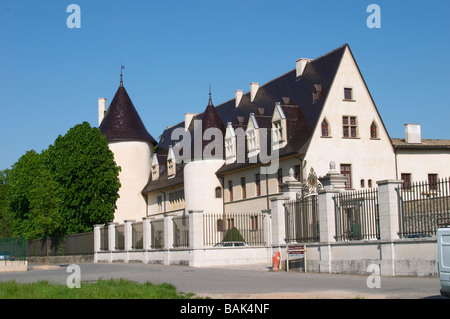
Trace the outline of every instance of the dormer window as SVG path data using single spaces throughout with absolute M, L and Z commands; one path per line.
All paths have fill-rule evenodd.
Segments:
M 282 125 L 281 120 L 273 123 L 275 131 L 273 132 L 275 133 L 274 137 L 275 137 L 274 141 L 276 142 L 280 142 L 284 141 L 283 136 L 283 129 Z
M 172 146 L 170 146 L 169 149 L 167 163 L 167 173 L 169 178 L 171 178 L 175 176 L 176 174 L 176 164 L 175 157 Z
M 286 144 L 286 118 L 282 108 L 279 102 L 277 102 L 276 105 L 272 119 L 272 140 L 273 146 L 275 149 L 284 147 Z
M 175 164 L 173 159 L 169 159 L 167 163 L 168 175 L 170 177 L 175 175 Z
M 320 84 L 314 84 L 313 91 L 313 102 L 317 102 L 320 98 L 320 96 L 322 89 L 322 85 Z
M 259 130 L 258 132 L 259 127 L 257 122 L 253 113 L 251 113 L 249 118 L 249 122 L 247 128 L 246 135 L 247 133 L 247 141 L 248 157 L 252 157 L 258 154 L 259 148 Z
M 153 154 L 151 170 L 151 180 L 154 181 L 158 180 L 159 178 L 159 165 L 156 153 L 154 154 Z
M 234 155 L 234 142 L 232 137 L 228 138 L 227 137 L 225 141 L 226 149 L 226 157 L 229 158 L 233 157 Z
M 234 128 L 232 126 L 231 122 L 228 122 L 226 130 L 225 139 L 225 156 L 226 162 L 227 164 L 235 162 L 236 158 L 236 136 L 234 132 Z
M 255 130 L 253 129 L 249 131 L 248 132 L 248 145 L 249 151 L 251 150 L 255 150 L 257 148 L 256 137 Z

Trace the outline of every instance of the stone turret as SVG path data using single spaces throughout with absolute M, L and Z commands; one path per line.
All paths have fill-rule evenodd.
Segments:
M 210 93 L 208 105 L 204 111 L 201 123 L 202 128 L 197 130 L 197 134 L 201 132 L 202 136 L 201 148 L 202 154 L 193 154 L 193 160 L 187 163 L 184 168 L 184 179 L 185 205 L 186 211 L 193 210 L 202 210 L 206 212 L 222 213 L 223 209 L 223 205 L 222 198 L 216 198 L 215 188 L 222 187 L 221 182 L 215 173 L 224 164 L 223 149 L 223 140 L 225 132 L 225 128 L 221 119 L 217 113 L 212 102 Z M 218 133 L 213 140 L 205 139 L 208 134 L 208 129 L 214 129 L 209 131 Z M 197 135 L 195 139 L 201 138 Z M 193 151 L 198 153 L 199 149 Z M 213 145 L 217 147 L 210 147 Z
M 117 201 L 114 222 L 122 223 L 125 220 L 135 219 L 139 221 L 142 217 L 146 217 L 146 202 L 141 192 L 147 183 L 151 172 L 151 160 L 153 152 L 153 147 L 158 143 L 148 132 L 125 89 L 121 78 L 120 85 L 104 117 L 99 126 L 101 132 L 105 135 L 115 159 L 117 165 L 121 167 L 121 171 L 119 175 L 121 186 L 118 193 L 120 197 Z

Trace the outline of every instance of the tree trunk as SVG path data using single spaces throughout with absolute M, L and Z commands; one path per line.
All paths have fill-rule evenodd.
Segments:
M 49 255 L 51 243 L 51 238 L 49 237 L 47 237 L 47 252 L 46 256 L 45 265 L 48 266 L 49 264 Z

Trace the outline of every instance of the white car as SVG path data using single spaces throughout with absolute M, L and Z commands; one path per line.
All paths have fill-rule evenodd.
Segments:
M 450 298 L 450 227 L 446 228 L 442 228 L 438 229 L 437 236 L 438 258 L 438 268 L 441 287 L 440 294 Z
M 221 242 L 214 245 L 214 247 L 241 247 L 248 246 L 245 242 L 239 241 L 223 241 L 225 242 Z

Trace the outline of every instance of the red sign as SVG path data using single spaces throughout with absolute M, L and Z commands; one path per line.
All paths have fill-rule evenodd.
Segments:
M 304 253 L 305 249 L 305 246 L 303 245 L 299 245 L 295 246 L 288 246 L 288 254 L 293 254 Z

